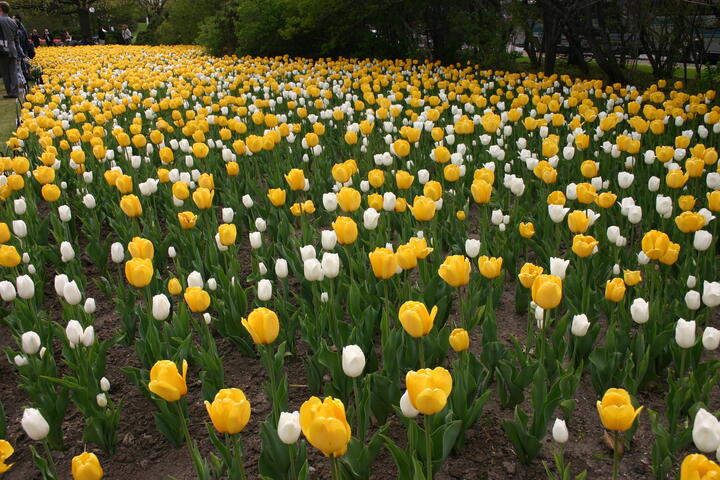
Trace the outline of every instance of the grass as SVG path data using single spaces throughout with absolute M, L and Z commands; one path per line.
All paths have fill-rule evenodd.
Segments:
M 16 129 L 16 117 L 17 119 L 16 103 L 16 99 L 8 99 L 2 98 L 6 93 L 1 81 L 0 84 L 0 150 L 4 150 L 5 143 Z

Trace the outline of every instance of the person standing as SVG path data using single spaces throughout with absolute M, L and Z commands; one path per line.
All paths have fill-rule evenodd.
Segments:
M 53 38 L 48 29 L 46 28 L 44 31 L 44 37 L 46 45 L 47 46 L 54 46 Z
M 128 26 L 124 24 L 121 34 L 123 40 L 126 45 L 130 45 L 132 40 L 132 34 Z
M 37 29 L 33 29 L 30 38 L 35 48 L 39 47 L 40 45 L 40 38 Z
M 5 98 L 18 98 L 18 55 L 16 46 L 18 31 L 17 22 L 8 16 L 10 9 L 9 4 L 5 1 L 0 1 L 0 33 L 2 33 L 2 42 L 0 45 L 0 74 L 2 75 L 6 91 Z
M 100 25 L 98 33 L 98 44 L 101 45 L 105 45 L 106 43 L 107 31 L 104 26 Z

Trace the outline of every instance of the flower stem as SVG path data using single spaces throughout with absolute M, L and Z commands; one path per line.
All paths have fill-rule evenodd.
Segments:
M 425 454 L 426 460 L 426 480 L 432 480 L 433 476 L 432 457 L 432 440 L 430 430 L 430 423 L 428 415 L 424 415 L 425 444 L 426 450 Z
M 355 406 L 357 427 L 357 434 L 362 443 L 364 443 L 365 432 L 362 428 L 362 415 L 360 401 L 357 376 L 353 380 L 353 386 L 355 402 Z
M 196 447 L 190 435 L 188 425 L 182 408 L 179 401 L 176 401 L 175 404 L 188 448 L 190 454 L 199 479 L 205 479 L 204 470 L 202 466 L 202 462 L 196 449 Z
M 420 365 L 421 368 L 425 368 L 425 357 L 424 346 L 423 337 L 419 337 L 418 340 L 419 349 Z
M 55 464 L 47 439 L 44 439 L 42 443 L 48 460 L 50 470 L 53 475 L 53 478 L 58 478 L 56 465 Z
M 235 460 L 237 462 L 239 474 L 239 478 L 242 480 L 246 480 L 247 478 L 244 467 L 244 461 L 243 450 L 242 445 L 240 441 L 239 434 L 231 435 L 233 443 Z
M 331 456 L 330 459 L 333 480 L 341 480 L 341 475 L 337 457 Z
M 620 432 L 616 431 L 613 431 L 613 461 L 612 476 L 612 480 L 617 480 L 619 471 L 619 459 L 620 437 Z

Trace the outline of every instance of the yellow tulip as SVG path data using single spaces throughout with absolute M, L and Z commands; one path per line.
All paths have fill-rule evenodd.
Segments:
M 406 190 L 410 188 L 414 181 L 414 176 L 406 171 L 402 170 L 398 170 L 395 175 L 397 188 L 401 190 Z
M 251 406 L 243 391 L 237 388 L 226 388 L 218 391 L 212 403 L 205 401 L 204 404 L 215 429 L 220 433 L 233 435 L 242 431 L 248 423 L 251 412 Z
M 205 188 L 209 190 L 213 190 L 215 185 L 214 184 L 214 178 L 213 174 L 204 173 L 203 172 L 198 179 L 198 185 L 203 188 Z
M 350 178 L 351 174 L 343 163 L 333 165 L 331 170 L 331 174 L 333 178 L 336 182 L 342 183 L 346 183 Z
M 605 298 L 613 302 L 618 303 L 625 297 L 626 287 L 623 279 L 618 277 L 613 279 L 606 282 L 605 293 Z
M 425 415 L 430 415 L 440 412 L 446 405 L 447 399 L 452 390 L 452 378 L 449 372 L 443 367 L 437 367 L 434 369 L 424 369 L 408 372 L 406 376 L 406 385 L 409 398 L 412 405 L 419 411 Z
M 198 216 L 192 212 L 187 211 L 177 213 L 178 219 L 180 224 L 183 229 L 192 229 L 196 225 Z
M 286 200 L 286 190 L 278 188 L 273 188 L 268 190 L 267 195 L 268 199 L 269 199 L 273 206 L 278 207 L 284 205 Z
M 290 211 L 293 216 L 299 217 L 303 212 L 302 206 L 301 204 L 296 202 L 290 207 Z
M 695 197 L 691 195 L 683 195 L 678 198 L 678 205 L 682 211 L 691 211 L 695 207 L 696 201 Z
M 576 190 L 577 198 L 580 203 L 586 204 L 590 204 L 594 202 L 597 196 L 595 188 L 591 184 L 587 183 L 581 183 L 577 185 Z
M 569 214 L 567 218 L 568 227 L 572 233 L 585 233 L 589 227 L 590 221 L 585 212 L 580 210 L 575 210 Z
M 200 159 L 206 158 L 209 152 L 209 148 L 207 144 L 199 142 L 193 143 L 192 148 L 193 155 L 197 158 Z
M 237 230 L 236 225 L 232 224 L 222 224 L 218 226 L 218 231 L 220 243 L 225 246 L 229 246 L 235 244 L 237 235 Z
M 226 163 L 225 167 L 226 169 L 226 173 L 230 176 L 236 176 L 238 175 L 240 170 L 239 165 L 236 161 L 231 161 Z
M 629 393 L 623 389 L 611 388 L 606 391 L 601 401 L 597 401 L 597 409 L 603 426 L 608 430 L 622 432 L 629 430 L 637 417 L 644 407 L 635 409 L 632 404 Z
M 461 172 L 460 167 L 454 164 L 449 164 L 444 167 L 443 172 L 444 177 L 446 181 L 450 182 L 454 182 L 459 180 Z
M 423 187 L 423 195 L 428 197 L 435 201 L 439 200 L 442 196 L 443 192 L 442 186 L 439 181 L 431 180 L 426 183 Z
M 53 184 L 45 184 L 41 189 L 41 194 L 44 200 L 51 202 L 55 202 L 60 197 L 61 191 L 57 185 Z
M 503 257 L 489 257 L 484 255 L 478 258 L 478 263 L 479 269 L 482 276 L 489 279 L 495 278 L 499 276 L 502 270 Z
M 368 180 L 371 186 L 375 188 L 379 188 L 384 184 L 385 180 L 385 176 L 383 171 L 378 169 L 373 169 L 368 172 Z
M 539 275 L 544 271 L 543 267 L 535 265 L 531 263 L 525 263 L 521 268 L 518 278 L 523 287 L 527 288 L 531 288 L 535 279 Z
M 689 173 L 683 173 L 683 171 L 679 169 L 669 171 L 666 175 L 666 183 L 669 188 L 675 189 L 684 187 L 687 182 L 689 178 Z
M 595 203 L 602 208 L 606 209 L 612 207 L 615 203 L 617 199 L 617 195 L 611 192 L 604 192 L 599 194 L 595 200 Z
M 329 457 L 338 457 L 344 455 L 347 451 L 348 445 L 351 439 L 351 429 L 346 417 L 344 405 L 341 400 L 330 397 L 326 397 L 323 401 L 314 396 L 302 404 L 300 411 L 300 423 L 303 434 L 309 443 Z
M 361 196 L 360 192 L 350 187 L 342 187 L 336 196 L 337 202 L 341 209 L 345 212 L 352 212 L 356 210 L 360 207 L 361 201 Z
M 689 454 L 684 459 L 681 465 L 680 476 L 680 480 L 715 480 L 720 478 L 720 465 L 709 459 L 705 455 L 699 454 Z
M 379 212 L 383 210 L 383 196 L 377 193 L 372 193 L 367 196 L 367 203 L 369 207 L 374 209 Z
M 441 145 L 435 148 L 432 153 L 434 158 L 435 162 L 443 164 L 447 163 L 450 159 L 451 154 L 447 147 Z
M 276 313 L 269 309 L 262 307 L 254 309 L 249 315 L 247 319 L 241 319 L 242 324 L 251 336 L 255 344 L 272 344 L 276 339 L 279 332 L 279 321 Z
M 192 312 L 204 312 L 209 307 L 211 300 L 208 292 L 199 287 L 188 287 L 184 293 L 184 300 Z
M 9 464 L 5 463 L 8 458 L 13 455 L 14 449 L 10 443 L 6 440 L 0 439 L 0 475 L 6 472 L 15 464 Z
M 190 194 L 189 187 L 184 181 L 178 181 L 173 184 L 172 189 L 172 193 L 174 197 L 180 200 L 184 200 L 189 198 Z
M 211 208 L 214 195 L 214 190 L 210 190 L 206 188 L 200 187 L 193 192 L 192 197 L 193 201 L 197 207 L 202 210 Z
M 702 214 L 695 212 L 684 211 L 674 219 L 679 230 L 685 233 L 692 233 L 701 229 L 705 226 L 706 220 Z
M 534 224 L 531 222 L 521 222 L 518 227 L 519 232 L 522 237 L 527 239 L 532 238 L 535 234 Z
M 398 246 L 396 253 L 396 257 L 399 265 L 403 270 L 409 270 L 416 267 L 418 258 L 415 253 L 415 250 L 412 245 L 408 244 Z
M 437 306 L 434 306 L 430 312 L 423 303 L 415 301 L 406 301 L 399 309 L 398 317 L 405 331 L 411 336 L 415 338 L 419 338 L 428 334 L 434 325 L 434 320 L 437 314 Z
M 125 274 L 128 281 L 132 286 L 139 288 L 147 286 L 151 282 L 154 272 L 152 261 L 144 258 L 134 258 L 125 263 Z
M 125 215 L 131 218 L 138 217 L 142 215 L 142 206 L 137 196 L 133 194 L 125 195 L 121 198 L 120 203 L 120 207 Z
M 312 200 L 305 200 L 301 205 L 302 212 L 306 214 L 310 214 L 314 213 L 316 209 Z
M 641 272 L 639 271 L 624 270 L 623 275 L 623 279 L 624 283 L 628 286 L 634 286 L 641 282 L 642 280 Z
M 304 171 L 300 169 L 291 169 L 288 174 L 284 175 L 286 181 L 291 190 L 296 191 L 303 190 L 305 185 L 305 178 Z
M 662 263 L 666 265 L 670 265 L 674 264 L 677 260 L 679 256 L 680 249 L 681 249 L 680 245 L 676 243 L 670 242 L 666 251 L 658 260 Z
M 337 239 L 340 244 L 347 245 L 354 243 L 356 241 L 358 234 L 358 230 L 356 222 L 352 218 L 344 216 L 339 216 L 332 224 L 333 229 L 336 233 Z
M 468 349 L 469 347 L 470 341 L 468 332 L 462 328 L 456 328 L 450 333 L 449 340 L 450 345 L 455 352 L 460 352 Z
M 424 238 L 413 237 L 409 240 L 408 244 L 413 248 L 415 255 L 418 259 L 423 259 L 427 257 L 434 249 L 428 246 L 426 239 Z
M 592 254 L 595 248 L 599 243 L 595 238 L 591 236 L 579 235 L 575 235 L 573 238 L 572 251 L 577 255 L 582 258 L 586 258 Z
M 482 179 L 474 180 L 471 186 L 471 193 L 475 202 L 479 204 L 485 204 L 489 202 L 491 197 L 492 191 L 492 185 L 486 181 Z
M 45 185 L 53 182 L 55 178 L 55 170 L 50 167 L 44 166 L 38 166 L 33 172 L 34 177 L 41 185 Z
M 178 279 L 177 278 L 173 278 L 168 281 L 168 292 L 172 295 L 177 295 L 182 292 L 182 287 Z
M 0 245 L 0 265 L 7 268 L 13 268 L 17 266 L 21 261 L 21 257 L 17 250 L 14 246 L 6 245 Z
M 662 257 L 667 251 L 671 241 L 666 233 L 655 230 L 651 230 L 643 236 L 641 244 L 643 252 L 651 259 L 656 260 Z
M 720 190 L 717 190 L 707 194 L 708 207 L 711 211 L 716 212 L 720 211 Z
M 149 240 L 141 237 L 133 237 L 132 241 L 128 243 L 128 250 L 133 258 L 140 258 L 152 260 L 154 256 L 154 247 L 153 243 Z
M 373 252 L 369 253 L 369 258 L 374 275 L 376 278 L 389 279 L 397 272 L 398 262 L 396 255 L 391 250 L 377 247 Z
M 151 369 L 150 374 L 150 380 L 148 384 L 148 389 L 154 394 L 169 402 L 173 402 L 177 401 L 187 393 L 186 377 L 188 365 L 184 359 L 182 363 L 182 376 L 179 372 L 176 364 L 169 360 L 160 360 L 155 363 Z
M 441 278 L 452 287 L 460 287 L 468 284 L 470 279 L 470 272 L 471 268 L 469 259 L 462 255 L 451 255 L 453 256 L 448 256 L 438 269 L 438 273 Z
M 591 160 L 586 160 L 582 162 L 580 167 L 581 173 L 584 177 L 588 178 L 592 178 L 598 176 L 598 167 L 596 162 Z
M 118 191 L 122 194 L 127 194 L 133 191 L 133 180 L 129 175 L 125 175 L 121 174 L 116 178 L 115 185 Z
M 104 473 L 100 463 L 97 457 L 94 453 L 84 452 L 81 454 L 76 456 L 72 459 L 71 466 L 72 475 L 74 480 L 99 480 L 103 478 Z
M 0 244 L 6 243 L 10 240 L 11 236 L 10 231 L 8 225 L 4 222 L 0 222 Z
M 550 193 L 546 199 L 546 203 L 549 205 L 560 205 L 564 206 L 566 202 L 566 197 L 564 193 L 556 190 Z
M 540 274 L 535 279 L 531 287 L 532 298 L 535 303 L 544 309 L 547 310 L 557 307 L 560 303 L 562 299 L 562 281 L 559 277 L 554 275 Z
M 392 145 L 395 154 L 402 158 L 408 156 L 410 151 L 410 145 L 408 141 L 403 139 L 397 139 Z
M 432 219 L 435 215 L 435 202 L 431 198 L 424 196 L 416 196 L 414 200 L 413 205 L 409 207 L 414 216 L 416 220 L 421 221 L 428 221 Z

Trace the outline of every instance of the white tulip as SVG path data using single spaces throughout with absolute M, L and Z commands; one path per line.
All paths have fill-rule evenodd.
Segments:
M 609 241 L 614 244 L 616 243 L 617 239 L 621 234 L 619 227 L 614 225 L 607 228 L 607 232 L 606 234 Z
M 217 289 L 217 282 L 215 278 L 212 277 L 208 279 L 206 283 L 209 290 L 214 291 Z
M 159 321 L 163 321 L 167 319 L 170 313 L 171 304 L 168 298 L 165 294 L 158 294 L 152 297 L 152 314 L 154 319 Z
M 70 207 L 66 205 L 62 205 L 58 207 L 58 213 L 59 217 L 62 222 L 68 222 L 71 220 L 72 216 Z
M 638 263 L 641 265 L 645 265 L 649 263 L 650 262 L 650 258 L 642 251 L 640 251 L 637 255 Z
M 257 232 L 250 232 L 249 235 L 249 241 L 252 249 L 259 249 L 262 245 L 262 237 L 260 231 L 255 231 Z
M 197 271 L 192 271 L 187 277 L 187 287 L 198 287 L 202 288 L 204 285 L 204 281 L 201 274 Z
M 320 298 L 321 303 L 327 303 L 329 299 L 329 294 L 326 292 L 322 292 Z
M 324 193 L 322 197 L 322 202 L 324 207 L 328 212 L 332 212 L 336 210 L 338 205 L 337 198 L 335 193 L 329 192 L 331 193 Z
M 381 214 L 373 208 L 369 208 L 364 211 L 363 216 L 363 224 L 365 229 L 369 230 L 373 230 L 377 228 L 379 219 Z
M 409 395 L 407 391 L 405 391 L 400 400 L 400 407 L 402 412 L 405 417 L 410 418 L 414 418 L 418 416 L 420 412 L 415 408 L 410 399 Z
M 264 232 L 267 228 L 267 224 L 265 220 L 259 217 L 255 219 L 255 225 L 256 229 L 260 232 Z
M 695 446 L 703 453 L 715 452 L 720 446 L 720 423 L 716 417 L 703 408 L 699 408 L 693 423 L 692 436 Z
M 565 421 L 558 418 L 556 418 L 552 430 L 552 436 L 554 441 L 560 444 L 563 444 L 567 442 L 569 438 L 569 433 Z
M 22 427 L 26 434 L 34 441 L 42 441 L 47 437 L 50 428 L 49 425 L 39 410 L 34 408 L 26 408 L 23 413 L 23 416 L 21 422 Z
M 321 233 L 321 242 L 323 250 L 328 251 L 334 249 L 337 243 L 337 233 L 333 230 L 323 230 Z
M 631 316 L 634 322 L 638 324 L 642 324 L 646 323 L 649 319 L 650 312 L 649 311 L 649 303 L 641 298 L 637 298 L 631 303 L 630 310 Z
M 687 308 L 694 311 L 699 309 L 701 305 L 701 297 L 699 292 L 694 290 L 689 290 L 686 294 L 684 298 Z
M 102 377 L 100 380 L 100 388 L 103 392 L 107 392 L 109 391 L 111 386 L 109 381 L 106 377 Z
M 247 194 L 242 197 L 242 202 L 246 209 L 247 208 L 248 209 L 253 207 L 254 203 L 250 195 Z
M 175 258 L 177 254 L 176 250 L 174 246 L 169 246 L 167 252 L 168 257 L 172 259 L 174 259 Z
M 234 218 L 234 210 L 231 208 L 223 208 L 222 211 L 222 219 L 223 223 L 232 223 Z
M 322 257 L 321 266 L 323 275 L 329 278 L 335 278 L 339 275 L 340 265 L 340 260 L 338 254 L 334 253 L 325 252 Z
M 295 444 L 299 438 L 301 432 L 300 417 L 300 413 L 297 411 L 293 412 L 281 412 L 278 423 L 277 432 L 278 436 L 283 443 L 287 445 Z
M 22 220 L 13 220 L 12 225 L 13 233 L 19 238 L 25 238 L 27 235 L 27 227 L 26 223 Z
M 79 305 L 82 296 L 75 280 L 68 282 L 64 284 L 63 291 L 63 297 L 65 301 L 71 305 Z
M 681 348 L 688 349 L 694 346 L 696 339 L 696 321 L 687 321 L 681 318 L 677 322 L 675 330 L 675 341 Z
M 720 344 L 720 330 L 713 327 L 706 327 L 703 333 L 702 339 L 703 347 L 707 350 L 716 350 Z
M 627 217 L 630 223 L 634 224 L 638 224 L 642 219 L 642 208 L 639 206 L 629 206 L 627 212 Z
M 75 253 L 73 248 L 69 241 L 63 241 L 60 246 L 61 260 L 62 262 L 66 263 L 73 260 L 75 257 Z
M 305 279 L 309 281 L 321 281 L 323 278 L 323 272 L 321 262 L 315 258 L 309 258 L 304 261 L 303 267 L 304 275 Z
M 342 367 L 344 372 L 348 377 L 355 378 L 362 374 L 366 363 L 365 355 L 360 347 L 356 345 L 350 345 L 344 347 L 342 350 Z
M 686 286 L 691 289 L 695 287 L 696 285 L 696 277 L 692 275 L 689 275 L 687 278 L 686 282 Z
M 96 303 L 94 298 L 90 297 L 88 297 L 84 303 L 83 308 L 83 309 L 86 313 L 91 314 L 95 313 L 96 309 Z
M 304 261 L 308 259 L 315 258 L 316 258 L 316 251 L 313 245 L 306 245 L 300 248 L 301 259 Z
M 566 275 L 566 271 L 569 265 L 570 261 L 554 257 L 550 257 L 550 273 L 564 280 Z
M 24 197 L 21 197 L 21 198 L 14 200 L 14 210 L 16 215 L 21 215 L 25 214 L 27 207 L 26 201 L 25 201 Z
M 35 292 L 35 286 L 33 281 L 30 276 L 26 275 L 21 275 L 16 278 L 16 288 L 17 294 L 20 298 L 25 299 L 29 299 L 33 297 Z
M 628 172 L 618 172 L 618 184 L 620 188 L 625 189 L 629 188 L 632 184 L 634 180 L 634 175 Z
M 703 285 L 703 289 L 702 300 L 705 305 L 711 308 L 715 307 L 720 305 L 720 282 L 712 282 L 704 281 Z
M 560 223 L 564 221 L 565 215 L 569 212 L 570 208 L 566 208 L 561 205 L 556 205 L 552 204 L 548 206 L 548 212 L 551 219 L 554 223 Z
M 465 242 L 465 250 L 468 257 L 472 258 L 476 258 L 479 254 L 481 245 L 480 241 L 476 239 L 472 239 L 468 238 Z
M 396 206 L 397 201 L 396 196 L 393 192 L 385 192 L 383 195 L 383 210 L 390 212 L 394 211 Z
M 82 341 L 84 331 L 81 324 L 76 320 L 70 320 L 67 325 L 65 331 L 66 337 L 73 348 Z
M 67 282 L 68 282 L 68 278 L 66 274 L 59 274 L 61 275 L 56 275 L 54 279 L 54 287 L 57 295 L 61 297 L 63 296 L 64 287 Z
M 264 263 L 265 262 L 259 262 L 258 265 L 258 269 L 261 275 L 263 275 L 263 276 L 267 274 L 267 269 Z
M 29 361 L 28 361 L 27 357 L 26 357 L 22 355 L 16 355 L 13 359 L 14 362 L 16 366 L 20 367 L 28 365 Z
M 0 281 L 0 297 L 3 301 L 8 302 L 15 300 L 16 296 L 16 290 L 14 285 L 10 281 L 4 280 L 6 281 Z
M 81 343 L 86 347 L 90 347 L 94 342 L 95 336 L 94 332 L 94 328 L 91 324 L 90 326 L 86 327 L 84 331 L 81 339 Z
M 257 289 L 258 293 L 258 298 L 262 301 L 268 301 L 272 296 L 272 283 L 267 279 L 261 279 L 258 283 Z
M 578 337 L 582 337 L 586 335 L 588 330 L 591 325 L 585 313 L 573 316 L 571 327 L 571 332 L 574 336 Z
M 648 183 L 648 190 L 651 192 L 656 192 L 659 190 L 661 182 L 660 178 L 655 176 L 653 176 L 649 178 Z
M 281 258 L 276 260 L 275 265 L 275 273 L 278 278 L 286 278 L 288 275 L 288 262 L 284 259 Z
M 29 331 L 22 334 L 21 339 L 21 343 L 23 352 L 28 355 L 33 355 L 37 353 L 40 349 L 41 345 L 41 341 L 40 337 L 35 331 Z
M 420 169 L 417 173 L 419 183 L 422 185 L 426 184 L 430 179 L 430 175 L 429 171 L 425 169 Z
M 111 245 L 110 254 L 111 252 L 111 259 L 114 263 L 118 264 L 123 262 L 125 254 L 123 244 L 116 242 Z
M 97 405 L 101 408 L 105 408 L 107 406 L 108 402 L 107 397 L 105 393 L 98 393 L 96 396 L 96 401 Z
M 84 195 L 83 199 L 83 203 L 87 209 L 94 209 L 96 206 L 96 201 L 93 195 L 88 193 L 88 194 Z
M 703 230 L 699 230 L 694 233 L 693 245 L 696 250 L 701 251 L 706 251 L 710 246 L 713 240 L 713 236 L 710 232 Z

